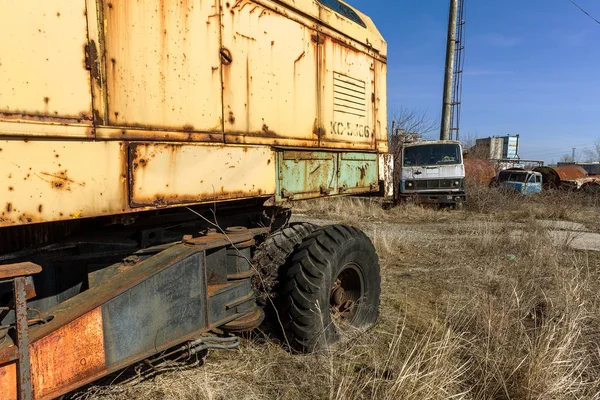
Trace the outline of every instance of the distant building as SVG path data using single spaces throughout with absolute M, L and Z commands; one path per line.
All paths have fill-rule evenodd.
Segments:
M 519 143 L 519 135 L 509 136 L 492 137 L 481 139 L 476 139 L 476 144 L 465 152 L 466 156 L 477 158 L 487 159 L 491 161 L 497 171 L 499 171 L 510 168 L 523 168 L 526 166 L 543 166 L 543 161 L 535 160 L 524 160 L 520 158 L 518 149 Z
M 478 157 L 493 160 L 519 160 L 520 158 L 518 154 L 519 134 L 515 136 L 492 137 L 481 139 L 477 139 L 474 147 L 468 151 Z

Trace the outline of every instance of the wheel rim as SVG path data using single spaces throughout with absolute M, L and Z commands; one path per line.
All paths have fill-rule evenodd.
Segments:
M 348 263 L 341 269 L 333 283 L 331 291 L 330 302 L 330 311 L 334 319 L 348 322 L 352 322 L 356 316 L 358 309 L 358 304 L 364 293 L 364 283 L 362 273 L 357 264 L 353 263 Z

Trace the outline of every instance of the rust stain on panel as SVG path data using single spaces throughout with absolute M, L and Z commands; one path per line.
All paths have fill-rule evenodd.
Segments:
M 36 398 L 50 397 L 55 393 L 60 393 L 61 389 L 86 380 L 86 377 L 95 375 L 106 369 L 105 362 L 104 342 L 101 311 L 99 307 L 84 315 L 35 342 L 31 346 L 31 365 L 33 385 Z
M 1 65 L 3 81 L 0 110 L 6 113 L 1 118 L 12 119 L 10 114 L 18 113 L 20 118 L 33 121 L 50 122 L 60 118 L 79 123 L 91 120 L 91 94 L 90 75 L 83 62 L 84 56 L 84 45 L 87 41 L 87 19 L 82 11 L 86 5 L 80 0 L 62 0 L 60 4 L 60 18 L 56 17 L 57 2 L 14 2 L 3 6 L 3 11 L 0 15 L 0 36 L 3 44 Z
M 131 127 L 100 127 L 96 129 L 96 138 L 108 140 L 133 140 L 156 141 L 198 142 L 223 142 L 223 134 L 210 132 L 178 131 L 168 130 L 168 128 L 152 127 L 142 127 L 142 129 L 131 129 Z M 181 128 L 191 129 L 191 126 L 185 126 Z
M 0 147 L 4 149 L 0 158 L 0 169 L 6 173 L 0 176 L 0 193 L 4 198 L 0 208 L 0 226 L 17 225 L 120 213 L 127 211 L 127 147 L 122 142 L 108 141 L 89 142 L 73 141 L 51 141 L 31 140 L 26 143 L 14 140 L 0 141 Z M 26 159 L 21 154 L 27 154 Z
M 36 274 L 41 272 L 42 268 L 38 265 L 31 262 L 23 262 L 21 263 L 5 265 L 0 266 L 0 279 L 12 278 L 30 275 Z
M 109 124 L 124 126 L 142 125 L 187 131 L 189 127 L 200 131 L 219 132 L 223 125 L 217 123 L 222 115 L 221 101 L 221 75 L 214 73 L 212 68 L 221 64 L 219 25 L 207 23 L 214 14 L 214 2 L 203 1 L 167 3 L 163 0 L 149 0 L 144 2 L 114 1 L 105 4 L 104 12 L 105 16 L 104 33 L 106 40 L 107 77 Z M 124 40 L 125 37 L 143 37 L 145 40 Z
M 17 400 L 17 374 L 16 363 L 12 363 L 0 367 L 0 391 L 3 400 Z
M 46 114 L 13 112 L 4 112 L 0 111 L 0 119 L 11 121 L 17 121 L 21 120 L 26 121 L 45 122 L 49 122 L 65 124 L 87 124 L 91 125 L 92 119 L 91 114 L 82 114 L 77 117 L 69 116 L 63 116 L 56 114 L 52 115 Z M 49 98 L 45 96 L 44 101 L 47 105 Z
M 315 34 L 313 28 L 301 24 L 278 12 L 273 12 L 267 7 L 275 7 L 269 2 L 244 2 L 235 3 L 229 16 L 222 19 L 223 27 L 223 46 L 229 49 L 233 56 L 231 62 L 223 66 L 223 96 L 225 115 L 233 116 L 225 127 L 225 134 L 232 135 L 259 136 L 285 140 L 284 136 L 298 140 L 314 139 L 313 122 L 318 117 L 317 92 L 316 46 L 311 42 L 311 36 Z M 280 40 L 284 32 L 286 40 Z M 278 11 L 284 11 L 282 6 Z
M 274 155 L 271 149 L 260 147 L 221 145 L 205 145 L 154 143 L 132 143 L 129 150 L 130 158 L 130 207 L 149 206 L 159 207 L 176 204 L 182 204 L 265 196 L 275 192 L 275 184 Z
M 77 185 L 82 187 L 86 187 L 84 182 L 77 182 L 69 178 L 67 174 L 67 170 L 63 170 L 55 173 L 40 172 L 37 176 L 41 179 L 49 183 L 53 189 L 69 191 L 73 190 L 72 189 L 72 185 Z M 37 210 L 41 212 L 43 205 L 40 205 Z

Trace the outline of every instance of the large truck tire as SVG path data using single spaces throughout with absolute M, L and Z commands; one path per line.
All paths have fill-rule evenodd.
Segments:
M 259 247 L 254 256 L 253 262 L 260 274 L 260 278 L 255 280 L 255 286 L 259 291 L 258 302 L 263 306 L 267 306 L 266 296 L 272 292 L 277 283 L 278 273 L 279 268 L 283 265 L 294 250 L 303 240 L 307 236 L 320 226 L 306 222 L 289 223 L 290 224 L 271 233 Z
M 304 239 L 290 258 L 284 268 L 280 268 L 278 310 L 287 343 L 296 351 L 309 352 L 325 350 L 344 336 L 358 330 L 366 330 L 374 325 L 378 317 L 380 294 L 380 269 L 377 254 L 371 241 L 361 230 L 344 225 L 331 225 L 316 230 Z

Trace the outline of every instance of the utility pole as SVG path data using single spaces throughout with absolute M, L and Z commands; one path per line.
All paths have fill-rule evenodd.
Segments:
M 455 59 L 455 48 L 456 44 L 458 0 L 450 0 L 450 5 L 448 29 L 448 33 L 446 53 L 445 73 L 444 86 L 443 101 L 442 116 L 440 136 L 440 140 L 450 140 L 452 106 L 453 78 Z
M 572 148 L 572 162 L 575 163 L 575 156 L 576 148 Z

